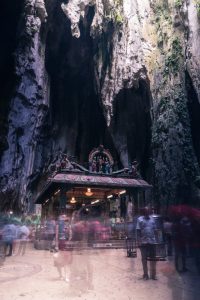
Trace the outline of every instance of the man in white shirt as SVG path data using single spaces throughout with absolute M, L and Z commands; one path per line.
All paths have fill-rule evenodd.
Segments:
M 136 227 L 137 235 L 137 239 L 141 253 L 141 256 L 144 275 L 143 273 L 143 279 L 148 280 L 149 278 L 148 272 L 147 257 L 151 256 L 150 265 L 150 278 L 154 280 L 156 280 L 156 261 L 152 258 L 155 256 L 155 252 L 156 234 L 155 236 L 156 228 L 156 224 L 154 220 L 150 215 L 150 211 L 148 207 L 145 207 L 144 210 L 143 215 L 138 218 Z
M 18 253 L 16 254 L 21 255 L 19 254 L 24 255 L 25 253 L 26 247 L 29 235 L 30 235 L 30 231 L 28 227 L 24 224 L 25 225 L 21 225 L 18 232 L 19 244 Z

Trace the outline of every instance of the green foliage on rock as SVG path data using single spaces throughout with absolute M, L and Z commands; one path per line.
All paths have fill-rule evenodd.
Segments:
M 121 24 L 123 23 L 123 19 L 122 15 L 118 12 L 119 13 L 115 13 L 115 15 L 114 19 L 116 23 L 120 25 Z
M 105 3 L 104 6 L 104 17 L 105 21 L 110 22 L 112 22 L 117 25 L 122 25 L 124 20 L 123 11 L 123 0 L 114 0 L 114 4 L 112 8 L 113 9 L 107 7 Z
M 176 74 L 179 72 L 180 68 L 180 58 L 183 56 L 181 43 L 178 37 L 172 41 L 172 44 L 171 51 L 168 55 L 165 60 L 165 71 L 164 69 L 165 75 L 171 73 Z
M 180 8 L 183 4 L 183 0 L 175 0 L 175 6 L 176 8 Z
M 195 4 L 197 12 L 198 17 L 200 18 L 200 0 L 196 0 L 196 4 Z
M 200 176 L 198 164 L 193 150 L 189 115 L 187 105 L 187 98 L 180 84 L 170 87 L 167 91 L 167 95 L 160 98 L 154 108 L 154 115 L 155 119 L 153 124 L 152 131 L 153 162 L 155 173 L 155 182 L 156 198 L 162 201 L 162 205 L 168 205 L 176 203 L 181 200 L 177 198 L 177 186 L 188 186 L 192 183 L 196 185 L 200 185 Z
M 172 23 L 172 18 L 168 5 L 167 1 L 162 2 L 160 1 L 158 2 L 152 2 L 151 5 L 152 10 L 154 14 L 153 13 L 153 17 L 152 21 L 155 25 L 156 30 L 158 38 L 157 45 L 161 50 L 162 52 L 162 48 L 167 44 L 168 37 L 166 33 L 167 30 L 166 29 L 171 27 Z
M 151 5 L 154 13 L 155 15 L 155 20 L 157 21 L 161 19 L 163 17 L 165 19 L 169 19 L 171 16 L 170 15 L 168 6 L 166 2 L 162 3 L 158 2 L 160 3 L 156 3 Z

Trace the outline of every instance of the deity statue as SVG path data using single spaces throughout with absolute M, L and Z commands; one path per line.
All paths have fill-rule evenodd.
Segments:
M 102 156 L 99 156 L 99 172 L 102 172 L 103 159 Z
M 110 174 L 110 164 L 108 159 L 106 156 L 105 163 L 105 172 L 106 174 Z
M 108 174 L 112 173 L 113 159 L 109 151 L 110 150 L 104 149 L 103 145 L 100 145 L 99 147 L 92 150 L 89 156 L 89 171 L 92 172 L 100 173 L 104 174 Z
M 95 158 L 94 158 L 92 162 L 92 172 L 97 172 L 97 164 Z

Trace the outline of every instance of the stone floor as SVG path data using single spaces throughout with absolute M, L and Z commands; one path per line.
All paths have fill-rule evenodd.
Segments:
M 158 281 L 150 280 L 145 281 L 141 279 L 142 271 L 139 250 L 137 258 L 127 258 L 125 250 L 92 250 L 74 251 L 72 255 L 71 264 L 67 264 L 67 270 L 66 279 L 59 278 L 57 270 L 54 264 L 54 254 L 47 251 L 33 249 L 32 245 L 29 245 L 24 256 L 16 256 L 8 257 L 4 263 L 0 268 L 0 300 L 40 300 L 48 300 L 52 299 L 57 300 L 77 299 L 92 300 L 172 300 L 200 300 L 200 278 L 191 259 L 189 259 L 189 272 L 180 274 L 175 271 L 172 259 L 162 262 L 157 262 L 157 269 Z

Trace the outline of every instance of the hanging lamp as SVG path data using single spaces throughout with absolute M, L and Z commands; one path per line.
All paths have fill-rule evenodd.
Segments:
M 93 191 L 92 193 L 91 188 L 87 188 L 87 192 L 86 190 L 85 195 L 89 197 L 93 195 Z

